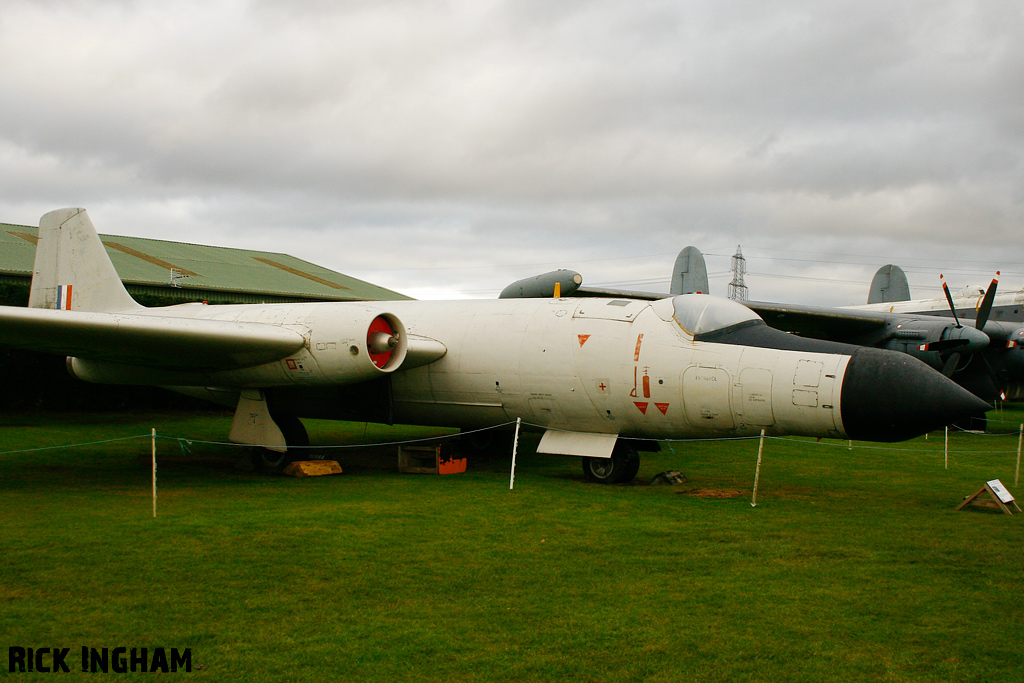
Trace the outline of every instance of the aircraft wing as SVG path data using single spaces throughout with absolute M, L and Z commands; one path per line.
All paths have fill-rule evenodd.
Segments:
M 589 297 L 612 298 L 633 299 L 654 301 L 666 298 L 672 296 L 669 294 L 604 288 L 588 287 L 580 287 L 570 294 L 574 297 Z
M 827 340 L 846 341 L 878 330 L 884 327 L 893 318 L 883 313 L 870 311 L 858 311 L 821 307 L 744 301 L 742 303 L 756 312 L 771 327 L 806 337 Z
M 265 324 L 164 317 L 126 313 L 103 313 L 12 307 L 0 307 L 0 343 L 28 350 L 74 356 L 88 359 L 170 369 L 221 370 L 251 366 L 282 359 L 306 345 L 303 335 L 292 329 Z

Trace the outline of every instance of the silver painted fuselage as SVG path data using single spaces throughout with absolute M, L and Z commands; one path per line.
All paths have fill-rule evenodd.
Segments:
M 849 357 L 835 354 L 815 354 L 694 341 L 671 317 L 670 300 L 654 303 L 598 299 L 547 299 L 517 301 L 517 305 L 496 309 L 493 302 L 445 302 L 427 307 L 423 316 L 395 309 L 413 334 L 446 339 L 450 352 L 436 363 L 394 375 L 396 415 L 400 421 L 482 426 L 519 417 L 534 424 L 561 429 L 652 438 L 674 438 L 708 435 L 747 435 L 759 432 L 842 436 L 838 389 Z
M 346 371 L 365 328 L 350 323 L 388 313 L 402 322 L 410 341 L 410 358 L 417 344 L 433 341 L 447 351 L 437 360 L 408 370 L 409 359 L 390 373 L 395 422 L 481 428 L 519 419 L 541 427 L 656 439 L 757 434 L 796 434 L 845 437 L 840 411 L 841 382 L 850 356 L 695 341 L 673 318 L 672 299 L 652 303 L 619 299 L 519 299 L 432 302 L 428 301 L 212 306 L 186 305 L 142 312 L 175 317 L 185 329 L 189 319 L 268 323 L 294 330 L 306 339 L 304 346 L 286 358 L 254 367 L 219 371 L 150 369 L 146 367 L 77 360 L 71 364 L 76 375 L 90 381 L 208 387 L 324 386 L 353 383 Z

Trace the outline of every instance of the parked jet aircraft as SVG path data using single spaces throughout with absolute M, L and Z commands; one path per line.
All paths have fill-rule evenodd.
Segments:
M 941 371 L 983 399 L 1024 398 L 1024 327 L 1018 321 L 1023 319 L 1024 292 L 997 295 L 997 279 L 975 293 L 953 297 L 945 287 L 946 299 L 910 301 L 906 277 L 897 266 L 887 265 L 880 268 L 873 279 L 867 305 L 843 307 L 829 307 L 759 302 L 743 302 L 771 327 L 804 337 L 888 349 L 912 355 Z M 558 270 L 531 278 L 533 292 L 548 292 L 554 279 L 568 284 L 560 289 L 566 296 L 617 296 L 656 301 L 665 294 L 584 287 L 582 276 L 571 270 Z M 694 247 L 686 247 L 680 254 L 673 269 L 671 293 L 709 290 L 702 254 Z M 514 282 L 502 292 L 502 296 L 514 296 L 522 289 Z M 974 320 L 971 326 L 961 324 L 960 317 Z
M 299 417 L 484 428 L 520 418 L 543 432 L 538 452 L 582 456 L 587 477 L 609 483 L 632 480 L 639 466 L 637 450 L 658 439 L 766 434 L 790 434 L 882 441 L 902 440 L 989 408 L 986 404 L 930 368 L 904 354 L 799 338 L 771 329 L 749 309 L 737 303 L 704 295 L 679 295 L 650 302 L 620 298 L 573 299 L 567 298 L 440 302 L 410 301 L 224 305 L 187 304 L 145 309 L 128 296 L 84 209 L 63 209 L 41 217 L 29 308 L 0 307 L 0 343 L 67 355 L 69 372 L 80 379 L 101 383 L 158 385 L 237 407 L 229 438 L 274 450 L 273 465 L 289 457 L 288 447 L 306 443 Z

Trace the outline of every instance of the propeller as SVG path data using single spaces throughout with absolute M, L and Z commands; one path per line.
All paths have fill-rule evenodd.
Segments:
M 978 308 L 975 321 L 975 328 L 981 333 L 990 315 L 996 293 L 1000 271 L 998 271 L 988 287 Z M 962 351 L 955 350 L 945 358 L 942 373 L 950 378 L 956 370 L 962 354 Z M 940 279 L 944 293 L 954 320 L 956 329 L 964 328 L 958 318 L 952 296 L 943 275 L 940 273 Z M 957 348 L 964 344 L 947 344 L 941 348 L 936 348 L 942 341 L 928 344 L 929 350 L 948 350 L 952 348 Z M 994 383 L 998 381 L 995 374 L 987 360 L 982 356 L 983 361 L 990 376 Z

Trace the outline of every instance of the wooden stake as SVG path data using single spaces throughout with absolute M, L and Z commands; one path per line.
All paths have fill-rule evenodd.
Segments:
M 1020 433 L 1018 443 L 1017 460 L 1016 464 L 1015 483 L 1015 488 L 1018 484 L 1019 480 L 1021 458 L 1022 442 L 1024 442 L 1024 424 L 1020 424 Z
M 759 474 L 761 466 L 764 441 L 765 431 L 763 428 L 760 433 L 760 437 L 757 461 L 751 506 L 756 508 L 756 502 L 759 480 Z
M 151 434 L 152 475 L 152 481 L 153 517 L 157 518 L 157 487 L 156 478 L 157 474 L 156 453 L 156 429 L 152 427 Z
M 514 486 L 514 477 L 516 462 L 517 451 L 521 421 L 521 418 L 517 417 L 516 426 L 513 444 L 512 461 L 510 475 L 510 490 L 512 490 Z

